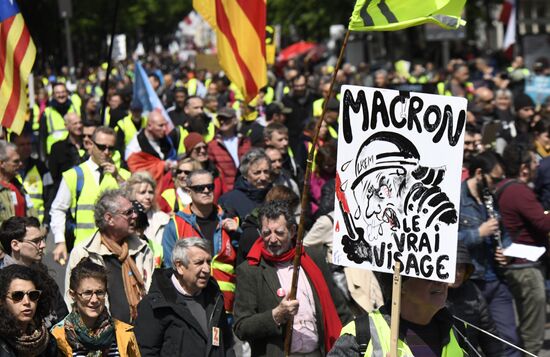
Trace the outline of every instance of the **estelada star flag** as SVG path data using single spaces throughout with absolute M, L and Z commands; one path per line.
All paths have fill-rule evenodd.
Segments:
M 15 0 L 0 0 L 0 111 L 1 125 L 19 134 L 23 128 L 28 108 L 26 92 L 27 81 L 35 60 L 36 54 L 36 49 L 26 25 Z

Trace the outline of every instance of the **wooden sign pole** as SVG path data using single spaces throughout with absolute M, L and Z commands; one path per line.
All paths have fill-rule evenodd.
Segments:
M 392 295 L 391 318 L 391 329 L 390 352 L 390 357 L 398 357 L 398 346 L 399 334 L 400 314 L 401 292 L 401 277 L 400 273 L 401 263 L 400 261 L 395 261 L 393 278 L 392 281 Z

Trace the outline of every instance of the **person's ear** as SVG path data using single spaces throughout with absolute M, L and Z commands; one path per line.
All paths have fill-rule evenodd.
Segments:
M 482 172 L 481 168 L 477 168 L 474 173 L 474 177 L 478 180 L 481 180 L 483 176 L 483 172 Z
M 291 237 L 294 237 L 294 239 L 297 231 L 297 227 L 296 224 L 293 224 L 290 229 Z
M 75 301 L 76 299 L 76 292 L 71 289 L 69 289 L 69 294 L 72 300 Z
M 11 248 L 12 252 L 19 252 L 20 250 L 20 244 L 21 242 L 15 239 L 12 239 L 12 241 L 10 243 Z
M 182 262 L 178 261 L 176 261 L 174 267 L 178 275 L 183 275 L 185 267 L 183 266 Z
M 529 175 L 529 171 L 530 169 L 528 165 L 526 164 L 521 164 L 520 169 L 520 175 Z

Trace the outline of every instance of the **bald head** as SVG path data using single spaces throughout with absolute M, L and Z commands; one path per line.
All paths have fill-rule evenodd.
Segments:
M 162 113 L 154 109 L 148 116 L 148 121 L 146 129 L 145 129 L 147 136 L 156 140 L 162 139 L 166 136 L 167 122 Z
M 75 113 L 67 113 L 64 117 L 65 126 L 71 136 L 78 136 L 76 137 L 82 136 L 82 132 L 83 128 L 82 121 L 79 115 Z

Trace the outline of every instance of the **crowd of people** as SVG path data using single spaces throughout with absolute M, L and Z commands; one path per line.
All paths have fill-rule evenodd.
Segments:
M 291 356 L 385 356 L 390 347 L 388 303 L 391 299 L 391 276 L 334 265 L 331 258 L 335 188 L 340 85 L 349 84 L 387 88 L 411 88 L 468 99 L 460 209 L 457 278 L 453 285 L 404 277 L 402 292 L 400 349 L 416 356 L 522 356 L 520 351 L 455 320 L 454 315 L 536 355 L 542 350 L 546 320 L 546 254 L 540 260 L 510 259 L 502 251 L 512 243 L 546 247 L 550 231 L 550 147 L 550 99 L 538 106 L 525 92 L 525 80 L 532 74 L 549 75 L 550 67 L 543 59 L 529 70 L 519 56 L 506 68 L 496 68 L 490 58 L 454 59 L 438 71 L 431 63 L 413 62 L 409 72 L 391 64 L 375 68 L 347 63 L 337 70 L 334 90 L 329 92 L 333 68 L 326 65 L 312 66 L 293 59 L 268 75 L 268 85 L 249 103 L 225 75 L 182 65 L 169 56 L 151 56 L 144 62 L 150 83 L 165 106 L 167 117 L 158 109 L 145 113 L 141 103 L 133 97 L 134 63 L 117 63 L 104 90 L 105 67 L 80 68 L 72 75 L 64 67 L 57 76 L 50 72 L 35 83 L 37 97 L 21 135 L 4 131 L 0 146 L 0 311 L 0 356 L 234 356 L 283 356 L 287 322 L 293 320 Z M 295 300 L 289 298 L 298 224 L 305 226 L 304 250 Z M 66 268 L 64 291 L 56 284 L 43 263 L 47 235 L 54 238 L 53 260 Z M 312 148 L 315 152 L 306 212 L 300 210 L 307 154 Z M 314 130 L 326 106 L 318 141 L 313 143 Z M 100 108 L 104 97 L 108 106 Z

